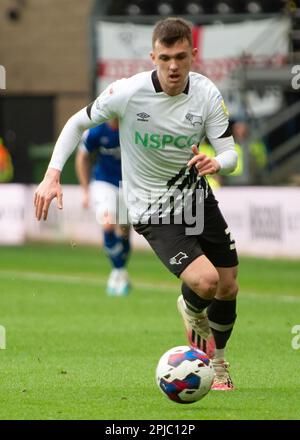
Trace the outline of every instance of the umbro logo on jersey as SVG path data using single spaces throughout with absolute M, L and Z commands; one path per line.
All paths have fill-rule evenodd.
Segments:
M 150 115 L 144 112 L 139 113 L 137 114 L 138 118 L 137 121 L 139 121 L 148 122 L 148 118 L 150 118 Z
M 193 114 L 189 112 L 189 113 L 186 114 L 185 117 L 193 126 L 200 125 L 204 124 L 203 123 L 203 119 L 202 116 Z
M 182 252 L 180 252 L 177 254 L 169 260 L 170 265 L 175 265 L 182 264 L 182 260 L 186 258 L 188 258 L 187 254 Z

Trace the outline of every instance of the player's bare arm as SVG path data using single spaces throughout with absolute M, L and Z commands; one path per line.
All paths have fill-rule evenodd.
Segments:
M 62 191 L 60 183 L 60 174 L 67 160 L 79 143 L 82 137 L 84 130 L 96 125 L 88 116 L 87 108 L 84 108 L 70 118 L 65 125 L 57 141 L 47 170 L 43 180 L 38 187 L 35 193 L 34 200 L 35 212 L 37 220 L 46 220 L 47 218 L 50 205 L 53 199 L 57 197 L 57 207 L 62 210 Z
M 89 185 L 91 174 L 91 168 L 92 162 L 89 153 L 79 148 L 76 154 L 75 163 L 76 174 L 83 191 L 83 199 L 82 204 L 84 208 L 89 208 Z

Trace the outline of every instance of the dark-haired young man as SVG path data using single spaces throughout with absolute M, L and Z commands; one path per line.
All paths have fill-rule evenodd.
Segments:
M 218 173 L 230 173 L 236 166 L 237 156 L 229 129 L 228 113 L 219 91 L 209 79 L 190 70 L 198 50 L 192 46 L 192 35 L 189 23 L 179 18 L 169 18 L 156 23 L 153 34 L 151 58 L 156 70 L 137 74 L 130 78 L 117 81 L 108 87 L 94 102 L 71 117 L 65 126 L 57 142 L 47 171 L 35 194 L 36 217 L 46 219 L 51 200 L 57 196 L 58 207 L 62 209 L 62 191 L 59 181 L 61 171 L 67 159 L 81 138 L 83 130 L 115 117 L 119 119 L 123 182 L 131 221 L 138 232 L 144 236 L 166 267 L 182 280 L 182 294 L 178 299 L 178 309 L 184 321 L 190 344 L 205 350 L 212 357 L 216 375 L 212 389 L 229 390 L 234 389 L 225 358 L 225 347 L 229 338 L 236 318 L 237 272 L 238 261 L 234 241 L 204 175 Z M 198 151 L 197 146 L 205 134 L 217 153 L 213 159 Z

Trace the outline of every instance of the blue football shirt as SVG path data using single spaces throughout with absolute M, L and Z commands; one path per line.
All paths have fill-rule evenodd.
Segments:
M 122 178 L 121 169 L 121 159 L 119 135 L 119 130 L 111 128 L 106 122 L 100 125 L 90 129 L 87 136 L 84 140 L 84 145 L 88 152 L 92 153 L 96 151 L 96 161 L 93 168 L 92 175 L 93 180 L 104 181 L 119 187 L 119 182 Z

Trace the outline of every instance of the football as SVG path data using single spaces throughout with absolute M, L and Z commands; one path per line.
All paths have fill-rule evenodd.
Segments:
M 158 363 L 156 371 L 156 379 L 159 389 L 170 399 L 178 403 L 186 404 L 195 402 L 200 400 L 210 391 L 214 376 L 214 370 L 211 362 L 206 353 L 197 349 L 186 346 L 178 346 L 169 350 L 162 355 Z

